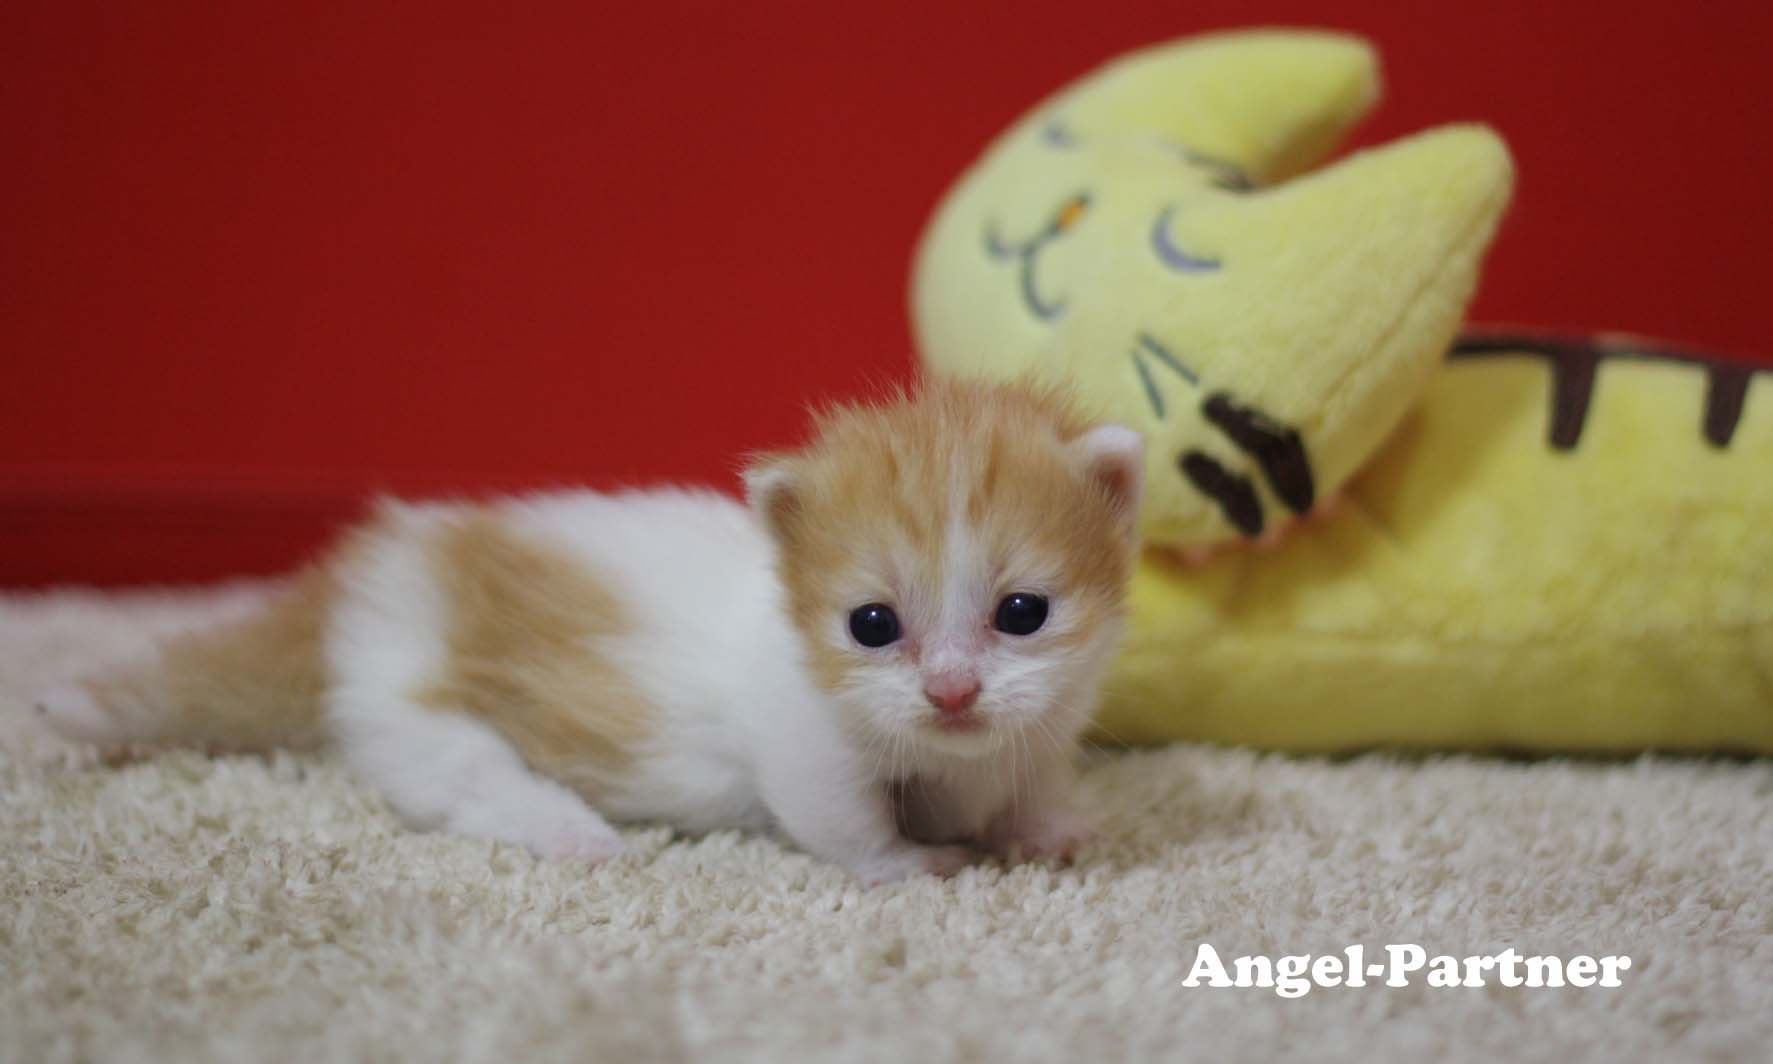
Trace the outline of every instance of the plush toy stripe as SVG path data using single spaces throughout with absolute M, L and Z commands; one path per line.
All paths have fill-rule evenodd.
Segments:
M 1589 338 L 1560 337 L 1555 335 L 1481 332 L 1462 336 L 1449 354 L 1454 359 L 1531 355 L 1546 359 L 1553 373 L 1550 444 L 1558 450 L 1575 448 L 1586 422 L 1597 370 L 1606 359 L 1627 359 L 1683 363 L 1703 368 L 1708 378 L 1701 433 L 1714 447 L 1728 448 L 1740 422 L 1751 379 L 1757 373 L 1773 372 L 1770 368 L 1658 345 L 1624 335 Z

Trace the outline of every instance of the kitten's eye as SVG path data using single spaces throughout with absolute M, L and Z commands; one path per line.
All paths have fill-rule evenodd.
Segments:
M 878 603 L 870 603 L 853 610 L 849 618 L 849 629 L 854 639 L 862 646 L 873 648 L 883 647 L 896 641 L 901 635 L 899 620 L 891 607 Z
M 1014 593 L 1000 601 L 995 618 L 995 627 L 1004 633 L 1021 636 L 1032 634 L 1043 626 L 1048 614 L 1048 600 L 1042 596 L 1029 593 Z

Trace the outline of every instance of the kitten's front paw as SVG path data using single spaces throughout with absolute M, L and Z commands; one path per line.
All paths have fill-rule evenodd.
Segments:
M 96 744 L 120 742 L 122 738 L 121 729 L 102 709 L 86 688 L 79 685 L 65 685 L 37 693 L 28 700 L 39 722 L 61 737 L 75 741 Z
M 595 866 L 619 855 L 625 846 L 619 833 L 584 803 L 565 793 L 544 791 L 521 801 L 514 795 L 510 800 L 479 804 L 457 812 L 446 826 L 454 832 L 514 843 L 543 859 L 581 862 Z
M 619 856 L 626 846 L 619 835 L 606 825 L 561 825 L 560 829 L 541 840 L 539 845 L 530 848 L 540 856 L 549 860 L 575 861 L 596 865 Z
M 1095 828 L 1088 819 L 1068 811 L 1056 811 L 1023 818 L 1009 826 L 996 841 L 996 849 L 1007 858 L 1026 860 L 1055 859 L 1068 862 L 1096 838 Z
M 968 865 L 974 863 L 979 855 L 963 846 L 921 846 L 907 845 L 850 863 L 850 871 L 868 887 L 897 881 L 919 874 L 931 874 L 943 877 L 952 876 Z

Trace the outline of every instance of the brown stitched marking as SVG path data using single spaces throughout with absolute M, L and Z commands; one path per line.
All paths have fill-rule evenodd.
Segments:
M 1599 353 L 1590 350 L 1572 349 L 1552 361 L 1553 375 L 1553 397 L 1551 407 L 1550 441 L 1555 448 L 1562 450 L 1574 449 L 1580 439 L 1592 398 L 1595 375 L 1600 359 Z
M 1225 517 L 1247 537 L 1254 538 L 1260 535 L 1265 524 L 1262 506 L 1249 479 L 1230 472 L 1215 459 L 1198 450 L 1190 450 L 1179 457 L 1179 465 L 1183 473 L 1197 490 L 1218 502 Z
M 1727 447 L 1741 418 L 1749 380 L 1756 372 L 1768 372 L 1767 368 L 1676 349 L 1644 344 L 1610 344 L 1589 339 L 1527 334 L 1477 333 L 1460 337 L 1449 352 L 1450 360 L 1525 354 L 1546 358 L 1553 371 L 1553 389 L 1550 441 L 1555 449 L 1570 450 L 1579 441 L 1586 419 L 1598 366 L 1605 358 L 1684 363 L 1702 368 L 1708 373 L 1708 390 L 1701 432 L 1717 448 Z
M 1278 497 L 1294 513 L 1304 513 L 1312 508 L 1315 493 L 1313 476 L 1300 432 L 1273 419 L 1255 407 L 1238 405 L 1227 393 L 1219 392 L 1211 395 L 1203 402 L 1202 411 L 1207 420 L 1221 429 L 1237 446 L 1255 457 Z
M 1734 366 L 1713 366 L 1709 372 L 1703 427 L 1705 438 L 1716 447 L 1723 448 L 1730 444 L 1740 419 L 1752 373 L 1748 367 Z

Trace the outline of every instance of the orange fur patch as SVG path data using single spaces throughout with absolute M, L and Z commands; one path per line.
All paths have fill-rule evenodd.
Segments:
M 98 676 L 88 682 L 88 692 L 118 723 L 124 738 L 145 738 L 220 749 L 262 751 L 277 747 L 314 748 L 324 741 L 321 701 L 328 683 L 323 646 L 326 621 L 334 593 L 333 577 L 318 565 L 298 575 L 259 612 L 237 624 L 190 633 L 164 642 L 154 666 Z
M 599 641 L 624 634 L 630 628 L 621 603 L 575 560 L 521 535 L 491 514 L 470 514 L 439 532 L 431 547 L 435 576 L 448 604 L 447 636 L 448 657 L 443 676 L 418 696 L 426 705 L 470 714 L 491 724 L 516 747 L 531 767 L 594 796 L 596 789 L 620 773 L 652 731 L 654 707 L 634 689 L 629 679 L 598 650 Z

